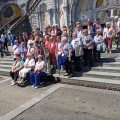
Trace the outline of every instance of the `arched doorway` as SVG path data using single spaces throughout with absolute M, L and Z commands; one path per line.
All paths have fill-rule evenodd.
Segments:
M 72 19 L 70 19 L 72 26 L 73 24 L 72 28 L 73 27 L 75 26 L 75 22 L 79 21 L 82 25 L 84 29 L 85 28 L 87 27 L 87 20 L 89 16 L 90 13 L 88 11 L 88 1 L 90 0 L 73 0 L 72 5 L 71 3 L 71 8 L 70 12 L 71 14 L 70 18 Z
M 2 20 L 1 21 L 3 22 L 1 23 L 3 27 L 5 25 L 14 19 L 19 16 L 22 16 L 22 12 L 20 8 L 16 5 L 7 5 L 5 6 L 4 6 L 1 12 L 2 14 L 1 18 Z

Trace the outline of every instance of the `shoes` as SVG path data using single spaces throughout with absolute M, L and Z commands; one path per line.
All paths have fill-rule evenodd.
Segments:
M 36 86 L 33 88 L 37 89 L 41 87 L 40 86 Z
M 69 78 L 73 77 L 73 74 L 71 74 L 67 77 Z
M 16 85 L 16 82 L 12 82 L 11 85 L 12 86 Z
M 32 85 L 32 89 L 33 88 L 36 86 Z
M 13 79 L 10 83 L 12 84 L 14 81 Z

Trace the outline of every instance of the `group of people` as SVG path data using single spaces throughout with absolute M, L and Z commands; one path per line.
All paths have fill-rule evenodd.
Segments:
M 82 66 L 81 67 L 82 58 L 84 61 L 84 66 L 88 66 L 88 64 L 91 68 L 93 66 L 93 62 L 101 62 L 101 57 L 100 55 L 101 51 L 101 47 L 102 45 L 102 48 L 104 43 L 106 55 L 108 53 L 112 53 L 112 42 L 114 38 L 115 38 L 118 50 L 118 48 L 120 37 L 120 24 L 119 17 L 115 16 L 114 26 L 112 27 L 110 23 L 111 22 L 106 22 L 106 24 L 104 28 L 100 25 L 99 20 L 100 19 L 96 19 L 94 22 L 90 19 L 88 19 L 88 25 L 87 29 L 82 29 L 81 23 L 77 22 L 76 21 L 76 26 L 73 30 L 70 24 L 67 28 L 65 25 L 62 29 L 59 28 L 57 24 L 50 26 L 50 25 L 45 28 L 44 32 L 40 31 L 40 29 L 39 28 L 35 28 L 29 38 L 27 32 L 24 32 L 21 40 L 16 40 L 14 41 L 13 50 L 12 54 L 15 62 L 14 63 L 11 70 L 10 74 L 13 80 L 12 79 L 11 85 L 15 85 L 16 81 L 19 83 L 23 82 L 23 80 L 26 74 L 30 69 L 34 68 L 34 71 L 30 73 L 30 82 L 35 88 L 39 88 L 40 84 L 40 77 L 46 73 L 50 73 L 52 68 L 53 69 L 66 70 L 66 73 L 63 75 L 68 77 L 69 78 L 73 76 L 72 62 L 73 62 L 75 67 L 75 71 L 79 72 L 80 71 Z M 19 76 L 18 82 L 17 80 L 17 76 Z M 94 59 L 92 58 L 94 55 Z

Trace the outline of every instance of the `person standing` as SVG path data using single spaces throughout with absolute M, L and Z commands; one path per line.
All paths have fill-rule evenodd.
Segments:
M 88 60 L 89 62 L 90 67 L 94 66 L 93 65 L 92 55 L 93 45 L 93 40 L 91 36 L 92 35 L 88 35 L 88 31 L 86 28 L 83 32 L 84 34 L 81 40 L 82 40 L 83 49 L 84 53 L 83 57 L 85 64 L 85 66 L 88 66 Z
M 94 25 L 92 21 L 89 17 L 88 22 L 88 34 L 92 36 L 93 39 L 96 33 L 95 23 Z
M 3 47 L 5 51 L 6 49 L 8 52 L 8 40 L 6 35 L 4 31 L 1 36 L 1 38 L 4 42 L 4 43 Z
M 116 49 L 118 49 L 118 48 L 120 41 L 120 25 L 119 16 L 115 16 L 114 21 L 114 30 L 116 38 L 116 41 L 117 45 L 116 43 L 117 47 Z
M 3 59 L 4 54 L 3 56 L 3 49 L 2 51 L 3 46 L 3 42 L 1 38 L 0 39 L 0 50 L 1 56 Z
M 83 32 L 79 22 L 76 22 L 76 26 L 75 31 L 77 34 L 77 38 L 82 38 Z
M 12 47 L 13 47 L 14 43 L 14 36 L 9 30 L 8 32 L 9 36 L 8 37 Z
M 112 52 L 112 43 L 113 33 L 113 29 L 110 25 L 110 22 L 106 22 L 106 28 L 104 28 L 103 32 L 103 36 L 105 40 L 105 43 L 107 47 L 107 49 L 106 53 L 110 52 L 111 54 Z M 109 50 L 109 51 L 108 52 L 108 50 Z
M 72 35 L 73 38 L 71 44 L 73 48 L 73 59 L 75 67 L 75 69 L 78 73 L 80 71 L 81 67 L 80 55 L 81 57 L 83 54 L 82 42 L 80 38 L 77 38 L 77 34 L 74 32 Z
M 95 46 L 94 47 L 93 52 L 94 50 L 94 62 L 101 62 L 100 51 L 101 50 L 97 50 L 98 45 L 104 42 L 104 40 L 102 36 L 100 35 L 101 33 L 102 32 L 98 29 L 96 32 L 96 36 L 95 36 L 93 41 Z M 96 58 L 96 53 L 98 57 L 98 59 L 96 59 Z
M 21 46 L 18 42 L 18 40 L 15 40 L 14 43 L 13 49 L 12 50 L 12 54 L 15 62 L 16 58 L 16 54 L 20 53 Z

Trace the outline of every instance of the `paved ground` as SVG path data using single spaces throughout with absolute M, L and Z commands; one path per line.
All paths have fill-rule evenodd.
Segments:
M 31 86 L 24 88 L 20 88 L 16 86 L 12 87 L 10 85 L 10 79 L 6 77 L 4 80 L 0 81 L 0 120 L 12 120 L 10 119 L 17 120 L 120 120 L 120 113 L 119 115 L 120 107 L 120 92 L 109 91 L 90 88 L 86 88 L 78 86 L 65 85 L 61 84 L 56 84 L 46 87 L 35 90 L 36 89 L 31 88 Z

